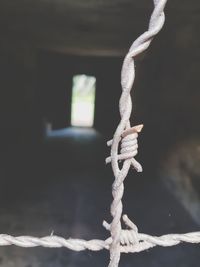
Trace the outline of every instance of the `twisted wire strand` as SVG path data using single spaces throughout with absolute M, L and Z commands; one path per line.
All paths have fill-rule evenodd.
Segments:
M 65 239 L 61 237 L 57 236 L 48 236 L 40 238 L 36 237 L 28 236 L 21 236 L 15 237 L 10 235 L 2 234 L 0 236 L 0 246 L 7 246 L 14 245 L 20 247 L 27 248 L 31 248 L 39 246 L 47 248 L 59 248 L 64 247 L 71 250 L 76 251 L 81 251 L 85 250 L 98 251 L 105 249 L 109 250 L 112 242 L 112 238 L 111 237 L 105 240 L 100 240 L 96 239 L 87 241 L 80 239 Z M 185 243 L 200 244 L 200 232 L 194 232 L 182 234 L 170 234 L 159 236 L 153 236 L 141 233 L 136 234 L 131 233 L 132 230 L 122 230 L 122 234 L 120 246 L 120 253 L 136 253 L 141 252 L 147 250 L 156 246 L 167 247 L 174 246 L 184 242 Z
M 108 244 L 105 241 L 96 239 L 87 241 L 82 239 L 65 239 L 61 237 L 53 235 L 40 238 L 36 237 L 28 236 L 20 236 L 16 237 L 9 235 L 1 234 L 0 237 L 0 246 L 6 246 L 13 245 L 27 248 L 40 246 L 48 248 L 58 248 L 63 247 L 67 248 L 71 250 L 78 251 L 86 250 L 97 251 L 108 248 Z
M 116 130 L 112 141 L 111 152 L 111 162 L 112 168 L 115 178 L 112 188 L 113 201 L 111 205 L 111 214 L 113 218 L 110 228 L 111 238 L 112 236 L 112 242 L 110 246 L 110 260 L 109 267 L 117 267 L 119 263 L 120 259 L 120 236 L 122 231 L 121 222 L 122 211 L 123 211 L 122 199 L 124 191 L 124 186 L 123 182 L 127 175 L 131 165 L 137 170 L 138 166 L 137 162 L 135 161 L 134 157 L 130 158 L 128 157 L 124 160 L 122 168 L 120 169 L 118 161 L 119 159 L 118 154 L 118 150 L 122 135 L 124 131 L 130 128 L 130 119 L 132 108 L 132 102 L 130 94 L 135 78 L 134 57 L 141 53 L 148 48 L 154 36 L 162 29 L 165 19 L 164 10 L 167 0 L 154 0 L 154 10 L 151 16 L 148 30 L 135 40 L 130 49 L 124 60 L 121 73 L 121 78 L 122 94 L 119 103 L 119 105 L 121 120 Z

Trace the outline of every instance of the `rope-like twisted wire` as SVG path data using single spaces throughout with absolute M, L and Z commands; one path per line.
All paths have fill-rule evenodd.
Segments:
M 130 48 L 130 49 L 124 60 L 121 73 L 121 79 L 122 93 L 119 104 L 121 120 L 116 130 L 112 141 L 111 152 L 111 163 L 113 171 L 115 178 L 112 188 L 113 201 L 111 205 L 111 214 L 113 218 L 110 229 L 112 239 L 112 243 L 110 247 L 110 262 L 109 267 L 117 267 L 119 263 L 120 259 L 120 237 L 122 229 L 121 224 L 121 219 L 123 207 L 122 203 L 122 199 L 124 191 L 124 186 L 123 182 L 127 175 L 131 165 L 132 165 L 137 169 L 138 165 L 134 158 L 128 158 L 124 160 L 123 165 L 121 169 L 119 168 L 118 157 L 118 152 L 119 146 L 123 132 L 130 128 L 130 119 L 132 108 L 132 102 L 130 93 L 134 82 L 135 76 L 134 57 L 146 50 L 149 46 L 154 36 L 162 29 L 165 19 L 164 10 L 167 0 L 154 0 L 154 10 L 151 16 L 148 30 L 135 40 Z
M 10 235 L 2 234 L 0 236 L 0 246 L 7 246 L 14 245 L 20 247 L 26 248 L 30 248 L 39 246 L 47 248 L 59 248 L 64 247 L 71 250 L 76 251 L 81 251 L 85 250 L 98 251 L 105 249 L 109 250 L 112 241 L 111 237 L 105 240 L 100 240 L 96 239 L 87 241 L 80 239 L 65 239 L 61 237 L 57 236 L 49 236 L 40 238 L 36 237 L 28 236 L 21 236 L 15 237 Z M 120 246 L 120 253 L 136 253 L 141 252 L 156 246 L 168 247 L 177 245 L 183 242 L 187 243 L 200 244 L 200 232 L 195 232 L 183 234 L 171 234 L 163 235 L 158 237 L 140 233 L 136 234 L 138 239 L 135 243 L 135 233 L 133 236 L 132 230 L 122 230 L 122 243 Z

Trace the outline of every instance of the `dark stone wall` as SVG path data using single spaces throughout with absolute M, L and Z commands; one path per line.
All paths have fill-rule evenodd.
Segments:
M 0 94 L 1 142 L 3 147 L 11 147 L 16 144 L 22 147 L 39 145 L 43 139 L 45 122 L 51 122 L 54 129 L 63 128 L 70 125 L 70 109 L 72 78 L 73 74 L 82 73 L 90 74 L 97 77 L 97 88 L 95 118 L 95 128 L 107 139 L 111 137 L 120 118 L 118 108 L 118 104 L 121 91 L 120 84 L 120 74 L 123 58 L 119 57 L 87 56 L 67 55 L 50 51 L 38 49 L 27 42 L 19 41 L 16 36 L 4 38 L 0 50 L 0 67 L 1 71 L 0 84 Z M 165 27 L 146 52 L 135 60 L 136 68 L 136 79 L 132 93 L 133 103 L 133 114 L 131 118 L 133 124 L 144 123 L 145 127 L 140 139 L 140 155 L 146 166 L 157 166 L 167 152 L 173 145 L 181 140 L 198 136 L 200 131 L 198 121 L 200 110 L 199 101 L 200 97 L 199 82 L 199 51 L 198 20 L 197 11 L 190 10 L 188 17 L 183 12 L 177 17 L 169 5 L 167 12 L 167 18 Z
M 36 97 L 37 77 L 36 72 L 37 68 L 36 61 L 36 51 L 28 45 L 16 42 L 17 43 L 5 43 L 0 47 L 0 88 L 1 86 L 0 95 L 0 105 L 1 113 L 0 111 L 1 125 L 0 123 L 1 134 L 8 138 L 12 137 L 10 141 L 14 138 L 28 139 L 35 138 L 40 135 L 40 129 L 41 125 L 40 120 L 40 112 L 38 108 L 37 95 Z

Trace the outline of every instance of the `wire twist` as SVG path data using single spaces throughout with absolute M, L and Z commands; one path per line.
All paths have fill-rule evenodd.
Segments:
M 161 236 L 153 236 L 141 233 L 139 233 L 136 225 L 129 219 L 127 215 L 123 215 L 123 220 L 126 225 L 130 229 L 123 230 L 121 231 L 120 240 L 120 253 L 136 253 L 141 252 L 156 246 L 168 247 L 177 245 L 183 242 L 187 243 L 200 244 L 200 232 L 195 232 L 183 234 L 169 234 Z M 7 246 L 14 245 L 20 247 L 28 248 L 35 247 L 39 246 L 49 248 L 59 248 L 64 247 L 74 251 L 82 251 L 84 250 L 99 251 L 104 249 L 109 250 L 112 243 L 112 236 L 105 240 L 100 240 L 96 239 L 92 240 L 74 239 L 67 239 L 53 235 L 44 237 L 20 236 L 16 237 L 8 235 L 2 234 L 0 236 L 0 246 Z M 111 225 L 104 221 L 103 225 L 109 232 Z
M 142 167 L 139 162 L 138 162 L 133 158 L 137 155 L 138 151 L 138 142 L 137 137 L 138 139 L 138 133 L 142 131 L 143 125 L 137 125 L 124 131 L 121 137 L 121 148 L 120 153 L 121 154 L 117 155 L 118 161 L 126 160 L 127 159 L 131 159 L 131 163 L 134 169 L 135 168 L 138 172 L 142 172 Z M 111 162 L 111 156 L 106 158 L 106 164 Z M 107 142 L 108 147 L 109 146 L 112 146 L 113 140 L 111 140 Z
M 120 238 L 122 230 L 121 223 L 122 209 L 123 211 L 122 199 L 124 191 L 124 186 L 123 182 L 127 175 L 131 165 L 135 163 L 134 157 L 130 158 L 125 158 L 122 168 L 120 170 L 118 159 L 119 161 L 118 151 L 121 138 L 124 132 L 130 129 L 130 119 L 132 108 L 132 102 L 130 93 L 135 79 L 134 57 L 141 53 L 148 48 L 154 36 L 160 31 L 163 26 L 165 20 L 164 9 L 167 0 L 154 0 L 154 10 L 151 16 L 148 30 L 135 40 L 130 49 L 124 60 L 121 73 L 121 78 L 122 94 L 119 103 L 119 105 L 121 120 L 114 134 L 112 142 L 111 151 L 111 156 L 110 154 L 112 168 L 115 178 L 112 188 L 113 201 L 111 205 L 111 214 L 113 218 L 110 227 L 110 231 L 112 239 L 112 243 L 110 247 L 110 260 L 109 267 L 117 267 L 119 263 L 120 259 Z

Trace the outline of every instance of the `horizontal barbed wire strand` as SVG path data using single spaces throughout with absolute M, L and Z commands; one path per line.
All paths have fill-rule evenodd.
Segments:
M 64 247 L 74 251 L 81 251 L 85 250 L 98 251 L 105 249 L 109 250 L 110 245 L 112 241 L 112 237 L 105 240 L 100 240 L 96 239 L 87 241 L 80 239 L 65 239 L 61 237 L 52 235 L 50 236 L 40 238 L 36 237 L 28 236 L 21 236 L 15 237 L 10 235 L 0 234 L 0 246 L 7 246 L 14 245 L 20 247 L 27 248 L 31 248 L 39 246 L 47 248 L 57 248 Z M 168 247 L 177 245 L 183 242 L 186 243 L 200 244 L 200 232 L 190 232 L 192 233 L 180 234 L 170 234 L 159 236 L 153 236 L 141 233 L 138 233 L 138 242 L 136 245 L 135 243 L 127 245 L 120 245 L 120 253 L 134 253 L 139 252 L 155 247 L 155 246 Z

